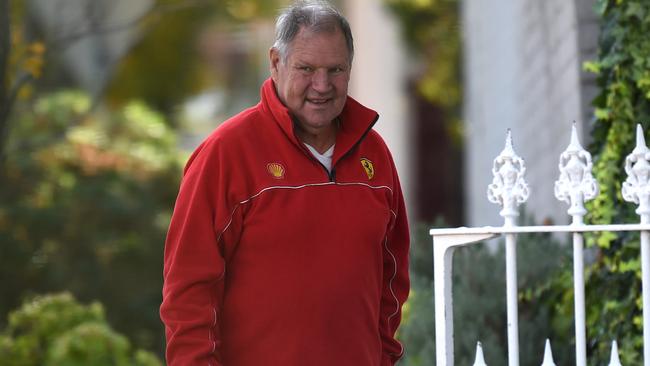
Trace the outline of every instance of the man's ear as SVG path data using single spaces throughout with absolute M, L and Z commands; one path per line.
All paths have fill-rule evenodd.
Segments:
M 271 76 L 274 81 L 278 81 L 276 79 L 277 77 L 279 65 L 281 61 L 279 52 L 276 48 L 272 47 L 269 51 L 269 56 L 270 68 Z

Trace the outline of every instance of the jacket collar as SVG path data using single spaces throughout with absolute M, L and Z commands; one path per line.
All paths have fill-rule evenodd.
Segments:
M 340 121 L 340 127 L 337 132 L 335 149 L 332 161 L 334 167 L 338 160 L 359 143 L 371 129 L 378 118 L 377 112 L 365 107 L 349 96 L 348 96 L 342 112 L 339 117 Z M 305 151 L 303 145 L 296 136 L 294 129 L 295 127 L 288 109 L 283 104 L 277 95 L 276 89 L 273 81 L 270 77 L 263 84 L 261 88 L 261 104 L 263 109 L 268 112 L 283 131 L 289 140 L 298 146 L 301 150 Z

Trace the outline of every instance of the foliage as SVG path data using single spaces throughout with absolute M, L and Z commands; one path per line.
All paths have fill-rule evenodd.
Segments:
M 621 193 L 621 184 L 625 180 L 624 159 L 633 149 L 635 142 L 635 125 L 641 122 L 646 131 L 650 126 L 650 40 L 647 36 L 650 32 L 650 3 L 644 0 L 599 0 L 597 4 L 602 26 L 598 60 L 584 64 L 585 68 L 597 74 L 600 93 L 595 100 L 595 119 L 592 133 L 593 141 L 590 148 L 595 160 L 594 169 L 601 193 L 589 205 L 589 219 L 596 224 L 627 223 L 638 222 L 639 218 L 634 212 L 634 205 L 623 201 Z M 600 251 L 595 261 L 586 271 L 587 321 L 588 355 L 592 365 L 608 363 L 611 339 L 618 340 L 622 364 L 642 364 L 641 292 L 638 233 L 605 233 L 589 237 L 588 244 Z M 566 298 L 562 306 L 568 308 L 570 299 Z
M 116 112 L 104 111 L 88 114 L 90 100 L 86 95 L 76 92 L 61 92 L 35 100 L 33 105 L 19 105 L 8 149 L 7 160 L 0 177 L 0 277 L 8 279 L 0 288 L 0 314 L 5 314 L 29 294 L 68 290 L 83 300 L 98 299 L 107 306 L 109 319 L 119 330 L 128 334 L 140 347 L 162 349 L 163 337 L 157 310 L 161 300 L 163 243 L 178 185 L 181 169 L 174 135 L 160 115 L 138 102 L 132 102 Z
M 127 338 L 117 333 L 107 324 L 102 305 L 96 302 L 89 305 L 80 305 L 68 292 L 54 295 L 40 296 L 26 302 L 18 309 L 9 314 L 8 326 L 0 335 L 0 366 L 61 365 L 76 366 L 89 365 L 158 366 L 162 363 L 152 354 L 142 350 L 133 351 Z
M 489 365 L 507 364 L 507 342 L 505 292 L 505 255 L 502 242 L 495 251 L 484 243 L 456 250 L 453 266 L 455 364 L 473 365 L 477 340 L 483 344 L 486 361 Z M 520 339 L 527 341 L 520 343 L 521 364 L 541 364 L 545 337 L 556 338 L 551 328 L 548 305 L 553 300 L 545 290 L 546 283 L 544 279 L 559 271 L 567 260 L 569 248 L 547 234 L 518 236 L 518 266 Z M 405 308 L 403 324 L 399 336 L 406 346 L 406 353 L 401 364 L 405 366 L 433 365 L 435 361 L 432 245 L 427 227 L 421 226 L 416 230 L 411 249 L 411 292 Z M 570 359 L 572 350 L 558 341 L 553 344 L 554 355 L 566 360 Z
M 455 0 L 384 0 L 388 7 L 400 20 L 404 37 L 413 50 L 423 59 L 423 70 L 418 82 L 418 90 L 425 98 L 435 104 L 448 108 L 457 109 L 459 105 L 461 96 L 460 67 L 460 41 L 459 2 Z

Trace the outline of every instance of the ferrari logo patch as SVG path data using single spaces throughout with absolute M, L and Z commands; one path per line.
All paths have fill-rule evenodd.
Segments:
M 272 177 L 276 179 L 280 179 L 284 178 L 285 170 L 284 166 L 282 164 L 278 163 L 270 163 L 268 164 L 267 165 L 267 170 Z
M 371 180 L 374 176 L 374 172 L 375 174 L 373 163 L 369 160 L 365 158 L 361 158 L 360 160 L 361 164 L 365 171 L 367 175 L 369 180 Z

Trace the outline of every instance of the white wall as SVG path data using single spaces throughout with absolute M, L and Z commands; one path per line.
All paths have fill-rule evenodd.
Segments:
M 469 225 L 501 225 L 503 220 L 498 214 L 499 208 L 486 200 L 486 189 L 492 178 L 491 169 L 493 160 L 503 148 L 507 128 L 511 128 L 515 150 L 526 162 L 527 169 L 526 178 L 532 193 L 526 205 L 528 212 L 534 215 L 537 221 L 551 219 L 558 223 L 568 221 L 565 204 L 556 200 L 553 194 L 553 185 L 559 174 L 557 165 L 560 153 L 568 146 L 572 121 L 576 121 L 580 131 L 588 112 L 584 112 L 583 81 L 580 71 L 583 59 L 578 42 L 579 29 L 575 3 L 568 0 L 464 0 L 463 12 L 465 67 L 465 87 L 466 155 L 465 188 L 467 205 L 466 220 Z
M 406 56 L 402 44 L 399 26 L 389 13 L 381 0 L 351 0 L 346 2 L 342 10 L 350 22 L 355 44 L 355 53 L 350 86 L 350 95 L 363 104 L 377 111 L 380 116 L 375 128 L 387 142 L 395 160 L 409 211 L 414 209 L 417 200 L 412 195 L 412 185 L 410 139 L 410 127 L 406 93 Z

